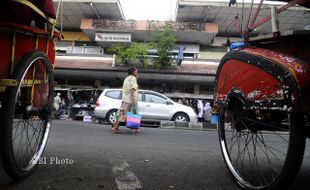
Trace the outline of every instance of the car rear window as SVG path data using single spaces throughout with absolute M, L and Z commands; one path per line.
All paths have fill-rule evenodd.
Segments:
M 114 91 L 110 91 L 106 92 L 105 96 L 116 99 L 120 99 L 121 97 L 120 98 L 121 91 L 117 90 L 112 90 Z

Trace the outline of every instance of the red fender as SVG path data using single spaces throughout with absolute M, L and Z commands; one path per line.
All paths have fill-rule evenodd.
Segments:
M 279 110 L 298 111 L 296 110 L 309 111 L 310 100 L 309 96 L 310 90 L 310 65 L 304 61 L 291 56 L 267 49 L 257 48 L 246 48 L 241 50 L 231 51 L 224 56 L 219 66 L 216 77 L 216 87 L 215 100 L 219 103 L 228 103 L 229 97 L 234 96 L 240 99 L 244 104 L 245 109 L 258 109 Z

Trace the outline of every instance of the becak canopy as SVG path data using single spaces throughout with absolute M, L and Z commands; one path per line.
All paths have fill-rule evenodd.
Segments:
M 1 0 L 0 3 L 0 20 L 14 23 L 26 25 L 30 25 L 31 21 L 35 21 L 38 26 L 43 25 L 41 24 L 47 21 L 40 15 L 30 7 L 25 5 L 20 2 L 30 2 L 31 3 L 44 13 L 47 17 L 55 19 L 56 17 L 53 1 L 54 0 L 18 0 L 21 1 L 17 2 L 12 0 Z

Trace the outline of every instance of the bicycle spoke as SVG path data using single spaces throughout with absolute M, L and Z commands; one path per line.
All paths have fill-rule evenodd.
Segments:
M 233 174 L 239 176 L 238 180 L 241 179 L 246 183 L 254 187 L 266 187 L 273 183 L 282 170 L 286 156 L 289 142 L 288 138 L 290 134 L 290 130 L 286 125 L 284 116 L 283 114 L 271 115 L 273 113 L 265 113 L 269 118 L 256 118 L 255 113 L 247 112 L 236 112 L 231 119 L 229 114 L 227 118 L 222 118 L 222 121 L 232 121 L 227 124 L 222 122 L 220 127 L 222 128 L 220 137 L 225 139 L 225 148 L 228 154 L 225 158 L 230 163 L 229 168 L 233 169 Z M 228 129 L 226 125 L 235 126 Z
M 45 120 L 46 118 L 41 116 L 35 115 L 27 115 L 24 111 L 19 109 L 26 109 L 24 108 L 29 104 L 28 99 L 24 96 L 28 94 L 29 86 L 26 85 L 19 88 L 16 95 L 16 102 L 15 106 L 18 111 L 13 117 L 14 119 L 12 123 L 12 136 L 13 148 L 16 162 L 20 168 L 27 168 L 31 163 L 34 158 L 37 154 L 40 149 L 41 145 L 44 135 L 46 123 Z M 47 108 L 51 106 L 49 99 L 49 87 L 49 83 L 44 82 L 49 80 L 49 74 L 41 74 L 40 65 L 35 64 L 28 70 L 31 71 L 32 79 L 26 79 L 22 80 L 21 84 L 25 84 L 28 82 L 22 82 L 25 80 L 31 80 L 30 87 L 32 93 L 36 92 L 31 96 L 35 96 L 36 99 L 32 99 L 32 105 L 35 100 L 40 109 Z M 40 81 L 38 85 L 35 81 Z M 46 73 L 46 70 L 42 71 Z
M 258 161 L 257 154 L 257 134 L 255 134 L 256 138 L 255 139 L 255 145 L 253 145 L 254 150 L 252 151 L 254 151 L 254 155 L 255 161 L 257 168 L 258 172 L 260 175 L 260 185 L 268 184 L 268 181 L 265 176 L 263 172 L 260 168 Z
M 276 151 L 277 152 L 282 154 L 282 156 L 285 156 L 286 154 L 281 152 L 281 151 L 278 150 L 264 143 L 263 142 L 264 148 L 267 150 L 265 151 L 269 151 L 274 157 L 275 158 L 280 162 L 281 162 L 280 158 L 278 158 L 272 150 Z
M 272 161 L 269 155 L 267 149 L 266 151 L 267 147 L 267 146 L 264 142 L 262 147 L 262 145 L 259 146 L 264 153 L 265 153 L 267 160 L 268 165 L 272 172 L 270 173 L 272 174 L 276 174 L 271 176 L 273 177 L 272 181 L 273 180 L 275 179 L 275 175 L 278 175 L 279 173 L 278 169 L 272 164 Z
M 33 155 L 37 152 L 32 145 L 32 143 L 33 139 L 37 139 L 33 137 L 36 135 L 32 135 L 31 140 L 29 137 L 29 133 L 27 129 L 27 141 L 28 139 L 27 143 L 28 141 L 27 145 L 28 144 L 26 148 L 26 150 L 24 154 L 23 158 L 25 158 L 24 160 L 28 163 L 25 164 L 28 164 L 32 158 Z M 33 134 L 37 133 L 36 132 L 40 127 L 37 126 L 37 128 L 36 126 Z M 30 126 L 31 124 L 33 128 L 33 124 L 31 121 Z M 28 155 L 29 151 L 31 153 L 30 156 Z M 28 130 L 28 127 L 27 128 Z M 26 157 L 25 156 L 26 154 Z
M 255 123 L 264 125 L 275 129 L 280 129 L 278 130 L 283 131 L 283 128 L 277 127 L 277 126 L 266 123 L 263 123 L 263 122 L 248 118 L 242 117 L 239 118 L 242 119 L 243 119 L 254 122 Z

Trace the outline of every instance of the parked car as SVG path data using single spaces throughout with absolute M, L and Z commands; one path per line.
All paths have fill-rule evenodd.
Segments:
M 197 115 L 191 107 L 183 105 L 177 103 L 165 96 L 159 93 L 153 91 L 147 90 L 139 90 L 138 110 L 140 115 L 142 115 L 142 121 L 152 121 L 167 120 L 179 122 L 197 122 Z M 94 117 L 99 120 L 106 120 L 111 123 L 114 123 L 116 119 L 116 114 L 121 104 L 122 100 L 122 89 L 105 89 L 101 94 L 98 99 L 96 105 L 94 113 Z

